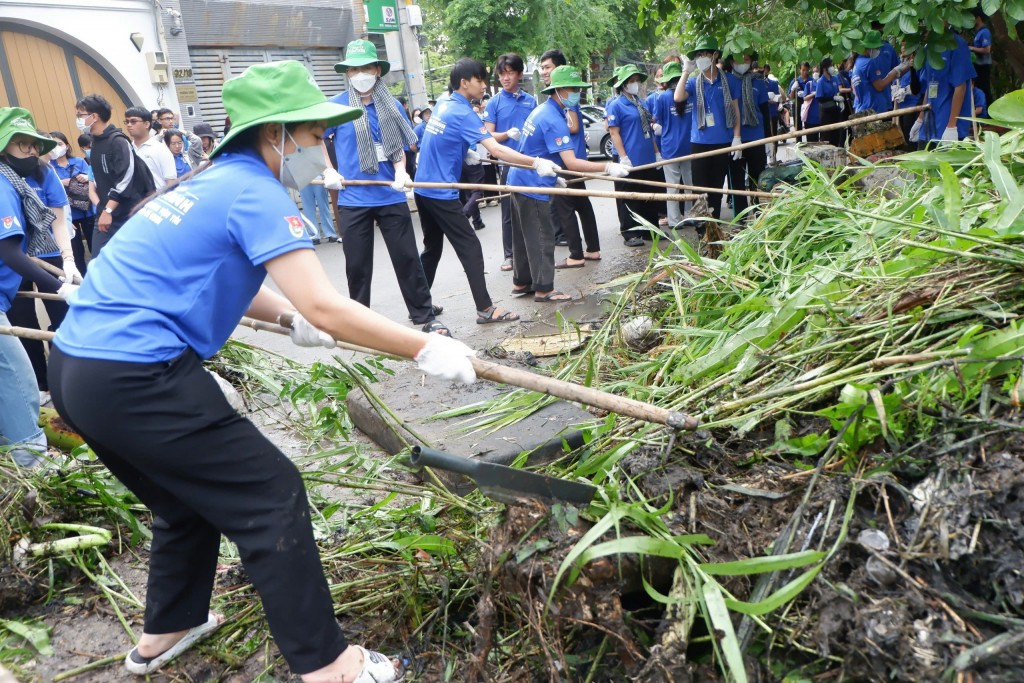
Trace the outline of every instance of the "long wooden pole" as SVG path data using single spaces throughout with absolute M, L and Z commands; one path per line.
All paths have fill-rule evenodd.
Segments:
M 700 195 L 678 195 L 647 193 L 581 190 L 553 187 L 555 188 L 520 186 L 455 183 L 411 182 L 406 187 L 414 188 L 494 191 L 498 192 L 543 194 L 547 195 L 597 197 L 617 199 L 629 199 L 643 201 L 692 201 L 698 199 Z M 389 181 L 353 180 L 345 180 L 343 184 L 353 186 L 376 186 L 391 185 Z

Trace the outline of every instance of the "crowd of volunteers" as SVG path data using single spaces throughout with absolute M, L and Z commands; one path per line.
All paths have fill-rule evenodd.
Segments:
M 751 189 L 777 151 L 773 143 L 740 147 L 784 131 L 841 122 L 853 112 L 879 113 L 927 102 L 931 108 L 905 121 L 907 139 L 920 146 L 964 139 L 990 100 L 991 36 L 980 17 L 971 43 L 957 34 L 940 67 L 913 68 L 913 55 L 898 51 L 874 26 L 844 59 L 802 64 L 786 89 L 753 51 L 724 56 L 715 38 L 705 36 L 649 73 L 634 63 L 618 67 L 609 81 L 603 119 L 614 151 L 611 161 L 590 161 L 582 105 L 593 84 L 555 48 L 541 55 L 535 96 L 523 89 L 524 58 L 510 52 L 495 63 L 496 93 L 486 66 L 472 59 L 459 59 L 450 70 L 448 92 L 428 108 L 410 111 L 384 85 L 390 65 L 368 40 L 352 41 L 335 69 L 347 76 L 348 90 L 326 97 L 302 64 L 291 61 L 255 65 L 224 85 L 225 136 L 202 122 L 185 132 L 172 110 L 129 107 L 119 123 L 102 95 L 85 95 L 76 104 L 78 139 L 38 130 L 29 110 L 0 108 L 0 325 L 57 331 L 48 353 L 43 342 L 0 334 L 0 444 L 18 467 L 35 468 L 46 463 L 46 441 L 38 422 L 40 403 L 49 401 L 106 465 L 154 514 L 144 631 L 125 663 L 133 673 L 152 673 L 220 625 L 220 617 L 209 612 L 220 537 L 232 539 L 263 603 L 273 636 L 290 667 L 306 681 L 396 681 L 397 662 L 348 642 L 339 628 L 313 536 L 305 491 L 298 469 L 252 423 L 231 408 L 201 363 L 219 350 L 242 317 L 289 324 L 296 345 L 333 347 L 336 339 L 414 359 L 425 373 L 448 380 L 473 381 L 472 349 L 452 338 L 431 293 L 446 241 L 464 269 L 478 325 L 514 321 L 520 316 L 493 303 L 485 277 L 480 206 L 500 201 L 504 276 L 512 293 L 543 304 L 572 298 L 556 288 L 555 272 L 601 259 L 601 239 L 590 197 L 560 193 L 571 171 L 606 176 L 621 193 L 652 192 L 649 181 L 717 188 Z M 678 228 L 687 212 L 686 203 L 616 199 L 618 228 L 626 246 L 643 246 L 655 227 Z M 376 232 L 380 231 L 414 329 L 370 311 Z M 349 296 L 334 289 L 313 248 L 323 240 L 342 243 Z M 459 182 L 524 188 L 497 198 L 481 189 L 445 187 Z M 805 137 L 842 147 L 848 140 L 844 129 Z M 46 294 L 46 321 L 40 321 L 31 291 Z M 720 218 L 722 193 L 709 193 L 711 214 Z M 732 215 L 743 217 L 748 201 L 736 195 Z M 423 240 L 418 245 L 410 205 L 417 209 Z M 268 274 L 281 294 L 263 286 Z M 412 187 L 413 180 L 443 187 Z

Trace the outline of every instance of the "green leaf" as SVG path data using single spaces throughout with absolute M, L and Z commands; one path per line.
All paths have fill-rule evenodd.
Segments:
M 998 135 L 990 131 L 985 133 L 983 155 L 984 161 L 992 176 L 993 183 L 1003 199 L 1013 201 L 1021 192 L 1010 172 L 1001 161 L 1001 147 Z
M 748 680 L 738 639 L 735 633 L 727 605 L 719 585 L 711 580 L 702 585 L 702 591 L 708 619 L 716 636 L 716 643 L 721 648 L 724 667 L 734 683 L 747 683 Z
M 777 447 L 781 453 L 788 453 L 808 457 L 816 455 L 824 451 L 827 447 L 830 439 L 826 432 L 814 434 L 814 433 L 799 437 L 794 438 L 779 442 Z
M 781 571 L 805 566 L 819 561 L 825 556 L 825 552 L 808 550 L 800 552 L 774 556 L 765 556 L 736 561 L 717 563 L 705 563 L 698 566 L 707 574 L 717 576 L 737 576 L 759 574 L 775 571 Z
M 754 616 L 766 614 L 784 605 L 796 597 L 817 575 L 824 565 L 820 564 L 810 569 L 780 588 L 762 601 L 752 603 L 731 599 L 725 601 L 728 608 L 736 612 Z
M 942 162 L 939 167 L 942 180 L 946 223 L 948 228 L 960 231 L 960 216 L 962 205 L 959 181 L 954 170 L 950 164 Z
M 981 5 L 982 10 L 985 14 L 990 16 L 996 13 L 999 9 L 1001 4 L 1002 4 L 1001 0 L 982 0 Z
M 50 643 L 50 630 L 45 626 L 11 620 L 0 620 L 0 626 L 12 633 L 26 640 L 43 656 L 50 656 L 55 653 Z

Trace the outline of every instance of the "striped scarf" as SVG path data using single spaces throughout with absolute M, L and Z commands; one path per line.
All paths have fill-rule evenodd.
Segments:
M 741 102 L 740 106 L 741 114 L 741 126 L 755 126 L 760 125 L 753 85 L 753 79 L 763 79 L 762 74 L 753 71 L 749 71 L 741 77 Z
M 399 111 L 395 99 L 379 77 L 371 91 L 372 98 L 377 114 L 381 137 L 381 143 L 384 155 L 394 164 L 403 156 L 405 147 L 417 143 L 417 138 L 412 128 L 406 119 Z M 355 130 L 361 171 L 368 174 L 378 174 L 378 161 L 365 107 L 355 89 L 350 87 L 348 92 L 349 96 L 349 105 L 363 110 L 363 115 L 353 121 Z
M 625 100 L 637 108 L 640 116 L 641 124 L 645 138 L 650 138 L 652 133 L 653 118 L 650 112 L 639 98 L 638 96 L 630 95 L 624 91 L 621 94 Z
M 23 214 L 27 224 L 24 228 L 27 238 L 26 253 L 30 256 L 36 256 L 58 252 L 59 248 L 54 239 L 51 228 L 56 217 L 53 211 L 43 205 L 36 193 L 21 176 L 16 173 L 8 164 L 0 161 L 0 173 L 13 187 L 21 199 Z
M 725 124 L 727 128 L 732 129 L 736 126 L 735 114 L 732 108 L 732 98 L 730 89 L 724 73 L 718 71 L 718 80 L 721 85 L 723 97 L 723 101 L 726 118 Z M 703 73 L 698 73 L 696 77 L 696 103 L 698 119 L 698 128 L 702 129 L 706 128 L 706 108 L 704 94 L 704 87 L 705 77 Z

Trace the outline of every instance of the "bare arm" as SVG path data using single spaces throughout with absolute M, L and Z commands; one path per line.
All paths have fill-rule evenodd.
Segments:
M 574 110 L 566 110 L 566 118 L 568 127 L 571 134 L 576 134 L 581 130 L 580 120 L 577 114 Z
M 486 138 L 480 142 L 491 156 L 500 160 L 512 163 L 530 166 L 534 166 L 535 158 L 517 152 L 503 145 L 498 144 L 495 137 Z
M 484 122 L 485 127 L 491 134 L 495 141 L 500 142 L 504 142 L 510 139 L 507 133 L 503 132 L 496 132 L 496 125 L 492 122 Z
M 687 81 L 685 77 L 679 80 L 675 88 L 673 97 L 675 102 L 680 103 L 685 102 L 688 98 L 688 93 L 686 90 L 686 85 Z
M 945 128 L 955 128 L 957 125 L 957 120 L 961 114 L 966 92 L 967 84 L 969 81 L 959 85 L 954 89 L 949 119 Z
M 739 138 L 741 135 L 740 126 L 741 128 L 741 121 L 739 108 L 737 100 L 733 99 L 731 103 L 731 107 L 733 111 L 736 124 L 733 128 L 733 134 L 734 138 Z
M 560 152 L 562 167 L 572 171 L 582 172 L 599 173 L 604 173 L 606 169 L 606 164 L 579 159 L 572 150 L 564 150 Z
M 69 259 L 73 258 L 73 253 L 68 228 L 68 217 L 66 213 L 69 207 L 49 207 L 54 213 L 56 217 L 51 227 L 54 239 L 59 248 L 60 254 L 62 259 Z
M 628 156 L 625 152 L 624 145 L 620 133 L 620 127 L 616 126 L 609 126 L 608 130 L 609 130 L 610 137 L 614 147 L 620 158 L 628 158 Z

